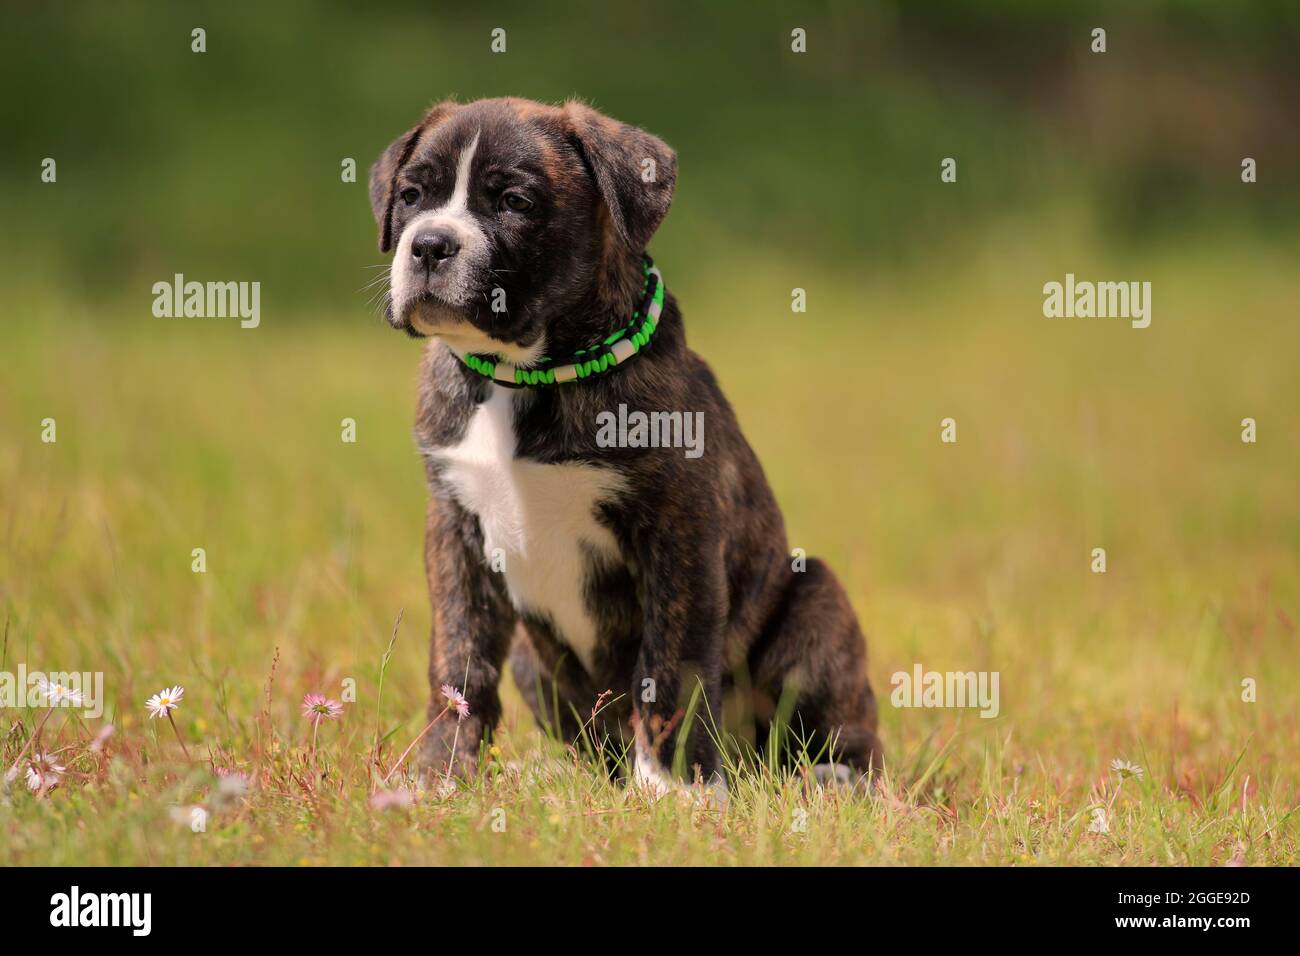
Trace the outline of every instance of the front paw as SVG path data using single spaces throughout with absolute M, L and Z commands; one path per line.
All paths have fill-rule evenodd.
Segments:
M 872 774 L 861 771 L 843 763 L 830 763 L 818 764 L 812 767 L 812 777 L 821 789 L 842 790 L 851 795 L 865 794 L 870 796 L 878 786 L 878 779 Z
M 713 772 L 707 780 L 697 780 L 693 785 L 687 785 L 675 779 L 649 748 L 639 744 L 634 751 L 633 786 L 656 801 L 671 793 L 675 793 L 681 802 L 711 809 L 722 809 L 726 807 L 729 794 L 725 778 L 720 772 Z
M 421 749 L 421 776 L 427 785 L 435 788 L 452 779 L 458 779 L 467 783 L 476 779 L 478 775 L 478 755 L 482 732 L 476 721 L 469 719 L 463 721 L 447 723 L 441 721 L 430 730 Z
M 662 765 L 650 747 L 638 739 L 634 752 L 634 763 L 632 781 L 634 786 L 657 800 L 680 786 Z

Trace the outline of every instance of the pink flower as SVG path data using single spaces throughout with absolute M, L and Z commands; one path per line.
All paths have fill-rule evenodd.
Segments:
M 89 750 L 94 753 L 99 753 L 103 751 L 106 743 L 113 735 L 115 731 L 114 725 L 110 724 L 106 724 L 100 730 L 90 745 Z
M 302 717 L 316 720 L 337 718 L 343 713 L 343 705 L 320 694 L 306 694 L 303 699 Z
M 396 790 L 381 790 L 373 794 L 369 800 L 369 806 L 375 810 L 384 810 L 392 808 L 407 808 L 413 805 L 415 801 L 414 795 L 410 789 L 398 789 Z
M 459 719 L 463 719 L 469 715 L 470 711 L 468 702 L 464 696 L 455 688 L 449 684 L 443 684 L 441 688 L 441 692 L 447 700 L 447 707 L 456 711 Z

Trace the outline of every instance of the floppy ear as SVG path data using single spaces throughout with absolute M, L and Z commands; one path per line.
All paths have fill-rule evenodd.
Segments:
M 616 238 L 635 253 L 642 253 L 669 209 L 677 175 L 676 155 L 668 145 L 657 137 L 640 129 L 614 120 L 579 102 L 569 101 L 564 108 L 570 140 L 584 158 L 607 208 L 609 224 Z
M 450 116 L 459 105 L 449 100 L 432 106 L 424 115 L 420 123 L 390 144 L 371 167 L 369 177 L 369 190 L 372 209 L 379 228 L 379 248 L 382 253 L 390 252 L 391 245 L 391 230 L 392 212 L 398 175 L 413 153 L 423 133 L 437 125 Z

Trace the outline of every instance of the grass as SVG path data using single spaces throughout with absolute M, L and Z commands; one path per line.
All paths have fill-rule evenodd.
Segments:
M 1296 332 L 1282 262 L 1191 247 L 1142 264 L 1155 289 L 1153 327 L 1141 332 L 1111 320 L 1044 320 L 1040 284 L 1084 267 L 1008 238 L 955 255 L 963 270 L 887 283 L 749 257 L 678 284 L 694 345 L 712 361 L 784 506 L 792 544 L 832 561 L 867 629 L 889 767 L 877 798 L 814 789 L 801 775 L 747 774 L 733 780 L 726 810 L 649 799 L 609 783 L 579 750 L 541 737 L 509 685 L 506 719 L 481 781 L 455 792 L 424 791 L 412 805 L 373 809 L 369 797 L 423 725 L 428 612 L 421 572 L 422 473 L 409 435 L 417 346 L 343 306 L 336 317 L 265 315 L 256 332 L 222 320 L 145 320 L 53 298 L 25 302 L 9 334 L 0 397 L 0 666 L 105 672 L 106 715 L 95 722 L 56 712 L 39 743 L 69 769 L 60 787 L 37 798 L 18 784 L 0 802 L 0 864 L 1208 864 L 1292 864 L 1300 830 L 1300 728 L 1297 720 L 1300 508 L 1295 493 Z M 890 707 L 889 675 L 919 662 L 931 670 L 998 670 L 1001 714 Z M 312 771 L 312 724 L 298 713 L 305 692 L 341 696 L 346 680 L 357 690 L 342 719 L 321 724 Z M 175 719 L 196 761 L 187 764 L 170 726 L 146 718 L 144 698 L 177 682 L 187 689 Z M 11 765 L 43 713 L 9 710 L 0 724 L 0 759 Z M 233 797 L 217 792 L 214 768 L 248 774 L 252 788 Z M 1125 279 L 1134 268 L 1096 256 L 1091 274 Z M 790 315 L 789 288 L 809 288 L 809 314 Z M 1239 441 L 1241 418 L 1259 421 L 1259 443 Z M 958 443 L 940 444 L 939 421 L 957 419 Z M 1089 572 L 1093 547 L 1107 548 L 1107 574 Z M 191 806 L 211 809 L 204 832 L 191 832 Z M 342 418 L 357 419 L 358 443 L 340 442 Z M 107 722 L 117 730 L 99 753 L 88 745 Z M 57 443 L 40 443 L 43 418 L 57 419 Z M 206 549 L 207 573 L 191 572 L 192 548 Z M 1142 766 L 1140 778 L 1110 769 L 1116 758 Z M 1242 679 L 1257 681 L 1258 702 L 1242 702 Z M 404 766 L 388 786 L 413 785 Z M 1104 807 L 1108 833 L 1090 826 Z

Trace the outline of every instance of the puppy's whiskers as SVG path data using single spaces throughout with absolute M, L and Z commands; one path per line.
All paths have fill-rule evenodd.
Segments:
M 387 282 L 390 277 L 390 272 L 384 272 L 373 277 L 362 286 L 358 291 L 364 291 L 373 287 L 382 282 Z
M 372 294 L 368 296 L 366 302 L 367 308 L 379 308 L 381 316 L 386 313 L 388 301 L 391 297 L 391 267 L 382 265 L 384 271 L 375 276 L 358 290 L 358 294 L 363 294 L 372 289 L 377 290 Z

